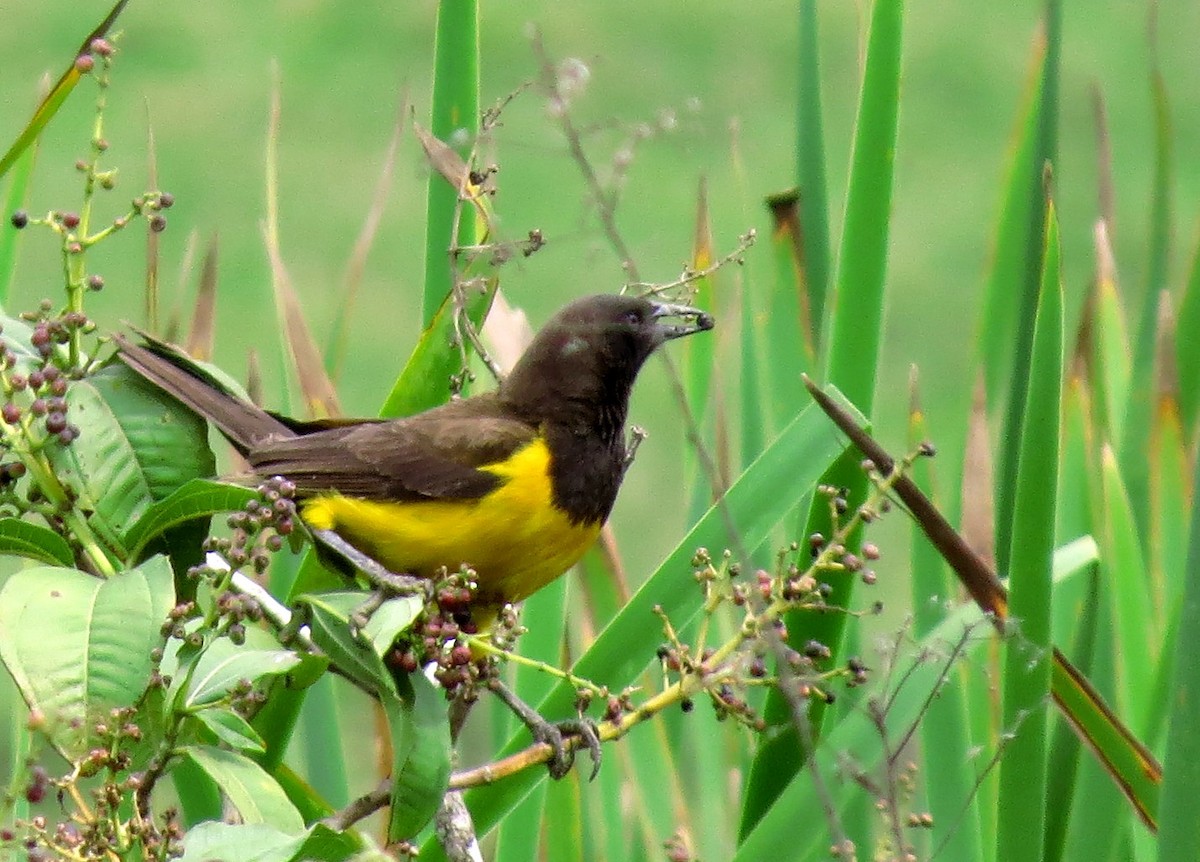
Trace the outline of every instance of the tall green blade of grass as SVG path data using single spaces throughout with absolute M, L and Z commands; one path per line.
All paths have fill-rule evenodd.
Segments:
M 1038 91 L 1040 96 L 1024 130 L 1030 141 L 1022 144 L 1021 155 L 1029 158 L 1014 171 L 1011 202 L 1015 205 L 1015 231 L 1007 238 L 1018 242 L 1014 248 L 999 250 L 1015 266 L 1009 274 L 1017 277 L 1009 284 L 1020 286 L 1020 297 L 1016 319 L 1015 348 L 1004 363 L 1012 369 L 1008 392 L 998 465 L 995 527 L 997 568 L 1001 573 L 1007 572 L 1012 539 L 1018 454 L 1022 438 L 1023 421 L 1042 266 L 1042 240 L 1045 234 L 1044 173 L 1047 164 L 1055 162 L 1057 149 L 1057 124 L 1061 38 L 1061 0 L 1047 0 L 1044 19 L 1045 50 Z M 994 281 L 989 290 L 1004 290 L 1009 287 Z M 1028 219 L 1022 232 L 1019 213 L 1024 213 Z M 989 355 L 985 362 L 999 359 L 994 355 Z
M 802 231 L 800 223 L 800 205 L 796 193 L 789 192 L 768 197 L 767 205 L 772 217 L 770 247 L 775 279 L 769 293 L 768 311 L 764 324 L 766 348 L 764 357 L 773 385 L 768 388 L 774 428 L 783 427 L 808 400 L 802 387 L 795 384 L 803 373 L 812 374 L 815 362 L 815 344 L 811 315 L 811 300 L 803 266 Z
M 29 181 L 36 159 L 37 141 L 25 150 L 16 161 L 0 215 L 7 220 L 11 213 L 24 208 L 28 195 Z M 18 231 L 6 228 L 0 231 L 0 307 L 7 306 L 9 293 L 16 268 L 16 256 Z
M 1120 441 L 1122 467 L 1140 536 L 1146 536 L 1149 525 L 1149 477 L 1147 455 L 1153 406 L 1155 349 L 1158 342 L 1157 329 L 1159 294 L 1167 288 L 1170 233 L 1171 140 L 1170 113 L 1164 81 L 1160 69 L 1152 70 L 1151 89 L 1155 113 L 1155 171 L 1151 205 L 1151 231 L 1149 239 L 1149 271 L 1138 327 L 1123 437 Z
M 1010 579 L 1010 611 L 1019 628 L 1006 642 L 1003 714 L 1004 730 L 1012 735 L 1001 761 L 997 856 L 1006 862 L 1041 862 L 1041 840 L 1031 841 L 1030 836 L 1044 834 L 1048 723 L 1046 709 L 1051 689 L 1052 575 L 1063 368 L 1063 306 L 1058 229 L 1052 201 L 1046 207 L 1045 253 L 1028 374 L 1027 399 L 1023 414 L 1015 497 Z
M 1200 332 L 1200 236 L 1197 236 L 1186 283 L 1177 305 L 1178 310 L 1175 345 L 1175 354 L 1180 418 L 1185 440 L 1194 439 L 1200 412 L 1200 339 L 1193 334 Z
M 893 166 L 897 132 L 903 13 L 903 0 L 876 0 L 872 9 L 866 59 L 855 130 L 844 227 L 839 254 L 837 285 L 831 316 L 826 377 L 842 389 L 861 411 L 869 414 L 873 400 L 884 296 Z M 768 809 L 802 763 L 804 757 L 795 728 L 788 728 L 759 749 L 747 783 L 741 825 L 741 835 L 745 835 Z M 821 616 L 791 614 L 786 623 L 793 641 L 815 639 L 837 652 L 844 633 L 846 617 L 838 613 Z M 836 487 L 847 487 L 851 502 L 861 502 L 865 493 L 865 478 L 856 458 L 847 456 L 821 480 Z M 787 721 L 788 708 L 776 691 L 769 694 L 763 713 L 768 723 Z M 852 581 L 849 577 L 833 580 L 834 589 L 827 601 L 834 606 L 851 607 Z M 806 533 L 829 529 L 824 499 L 811 512 Z M 820 710 L 813 713 L 819 729 Z
M 1046 71 L 1047 48 L 1045 31 L 1040 28 L 1033 40 L 1029 76 L 1012 136 L 1012 144 L 994 240 L 982 311 L 975 343 L 979 351 L 978 364 L 982 370 L 988 413 L 996 411 L 1008 386 L 1012 366 L 1011 349 L 1017 326 L 1017 316 L 1028 271 L 1027 257 L 1036 251 L 1035 235 L 1030 228 L 1039 219 L 1043 203 L 1040 192 L 1044 161 L 1038 154 L 1038 131 L 1045 100 L 1043 96 Z M 1036 196 L 1030 193 L 1035 187 L 1040 193 Z
M 568 585 L 571 578 L 561 577 L 533 595 L 525 602 L 522 614 L 522 624 L 529 630 L 520 638 L 519 651 L 522 656 L 555 667 L 561 666 Z M 546 799 L 545 785 L 537 787 L 503 822 L 500 829 L 494 859 L 498 862 L 535 859 L 541 838 Z M 553 677 L 522 664 L 516 670 L 515 692 L 526 702 L 535 702 L 545 696 L 553 682 Z M 512 721 L 505 721 L 510 733 Z
M 830 266 L 829 216 L 828 212 L 819 48 L 818 43 L 818 23 L 815 0 L 799 0 L 799 99 L 797 109 L 797 175 L 800 198 L 799 202 L 803 241 L 803 260 L 814 342 L 819 335 L 824 318 Z
M 1103 520 L 1100 526 L 1102 555 L 1107 576 L 1114 592 L 1115 607 L 1121 609 L 1116 618 L 1118 673 L 1121 696 L 1118 700 L 1134 727 L 1143 728 L 1150 708 L 1151 670 L 1157 661 L 1161 634 L 1158 620 L 1152 611 L 1151 585 L 1143 559 L 1135 512 L 1126 488 L 1123 470 L 1110 446 L 1104 446 L 1101 459 L 1101 482 L 1104 505 Z
M 1175 666 L 1165 759 L 1165 770 L 1160 809 L 1159 862 L 1200 858 L 1200 822 L 1195 813 L 1196 800 L 1200 795 L 1200 735 L 1195 731 L 1200 725 L 1200 663 L 1194 659 L 1200 652 L 1200 507 L 1193 507 L 1185 581 L 1175 653 Z M 1192 487 L 1200 489 L 1200 462 L 1198 462 Z
M 1107 431 L 1107 439 L 1120 441 L 1125 418 L 1125 406 L 1128 402 L 1131 370 L 1129 343 L 1116 275 L 1116 267 L 1107 226 L 1103 220 L 1096 224 L 1095 239 L 1097 267 L 1097 280 L 1093 293 L 1090 337 L 1092 350 L 1089 360 L 1093 369 L 1093 390 L 1096 394 L 1097 415 L 1100 428 Z
M 1071 812 L 1071 806 L 1078 783 L 1078 769 L 1083 745 L 1061 715 L 1053 724 L 1048 757 L 1047 797 L 1056 803 L 1047 806 L 1043 850 L 1045 862 L 1060 862 L 1063 858 Z M 1084 601 L 1070 609 L 1079 621 L 1071 652 L 1078 667 L 1090 675 L 1098 639 L 1101 595 L 1098 571 L 1094 566 L 1089 577 Z M 1056 590 L 1055 599 L 1055 616 L 1059 618 L 1064 597 Z M 1110 784 L 1108 791 L 1116 795 Z
M 479 127 L 479 14 L 476 0 L 440 0 L 437 13 L 431 122 L 432 136 L 452 144 L 465 159 L 472 147 Z M 429 326 L 454 282 L 449 250 L 456 245 L 469 245 L 475 242 L 476 227 L 473 209 L 468 206 L 460 208 L 458 189 L 431 172 L 428 185 L 425 248 L 425 275 L 422 317 L 423 326 Z M 457 217 L 458 234 L 454 232 Z
M 974 788 L 975 779 L 962 765 L 970 761 L 971 745 L 966 700 L 962 686 L 956 684 L 946 686 L 930 704 L 926 715 L 920 726 L 924 767 L 922 773 L 928 810 L 935 815 L 929 843 L 945 858 L 968 862 L 983 859 L 978 803 Z M 912 547 L 911 551 L 913 634 L 919 639 L 931 633 L 943 620 L 947 604 L 955 592 L 943 559 L 914 522 L 912 526 Z M 923 412 L 917 403 L 915 378 L 912 384 L 908 447 L 911 452 L 927 437 Z M 934 501 L 938 498 L 932 459 L 922 458 L 915 462 L 912 477 Z M 950 672 L 962 678 L 964 669 L 955 667 Z
M 70 60 L 67 68 L 39 104 L 29 121 L 15 140 L 0 158 L 0 178 L 6 175 L 22 154 L 33 145 L 49 122 L 53 118 L 82 78 L 84 73 L 76 66 L 76 58 L 85 54 L 90 54 L 92 41 L 107 35 L 127 4 L 128 0 L 118 0 L 101 23 L 86 36 Z

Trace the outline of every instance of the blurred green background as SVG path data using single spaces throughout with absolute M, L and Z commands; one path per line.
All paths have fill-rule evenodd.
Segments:
M 134 0 L 124 15 L 107 128 L 122 181 L 100 214 L 113 214 L 146 185 L 147 122 L 154 128 L 160 185 L 178 198 L 162 241 L 164 303 L 189 302 L 195 281 L 180 289 L 180 266 L 190 236 L 220 235 L 218 362 L 241 375 L 248 350 L 275 322 L 263 242 L 265 137 L 273 68 L 281 84 L 280 231 L 284 259 L 322 343 L 338 306 L 345 264 L 370 202 L 404 94 L 420 120 L 427 120 L 435 7 L 433 2 L 158 3 Z M 484 4 L 481 27 L 483 103 L 501 99 L 538 75 L 529 33 L 539 27 L 552 58 L 579 58 L 591 72 L 587 90 L 572 106 L 578 123 L 589 128 L 589 154 L 603 173 L 642 122 L 653 132 L 635 148 L 617 218 L 645 279 L 674 278 L 690 255 L 698 180 L 707 176 L 717 247 L 727 251 L 749 226 L 768 233 L 763 197 L 793 184 L 796 33 L 794 4 L 771 0 L 747 4 L 627 2 Z M 907 11 L 884 355 L 875 428 L 893 449 L 902 445 L 908 365 L 918 363 L 931 424 L 967 406 L 971 383 L 965 376 L 1012 127 L 1023 93 L 1040 3 L 961 4 L 916 2 Z M 1114 241 L 1131 324 L 1144 289 L 1153 149 L 1148 4 L 1121 1 L 1065 9 L 1060 160 L 1055 168 L 1071 326 L 1092 272 L 1091 233 L 1098 205 L 1093 86 L 1105 94 L 1111 127 L 1117 209 Z M 549 242 L 543 252 L 502 270 L 504 292 L 538 324 L 571 296 L 619 288 L 623 273 L 598 230 L 579 175 L 537 94 L 529 90 L 509 104 L 487 160 L 499 164 L 497 210 L 508 238 L 539 227 Z M 373 414 L 418 336 L 426 166 L 412 133 L 405 131 L 390 198 L 351 321 L 352 339 L 341 389 L 348 413 Z M 678 540 L 686 521 L 681 433 L 660 366 L 651 365 L 635 397 L 632 419 L 651 431 L 613 518 L 634 580 Z M 84 35 L 108 12 L 109 0 L 46 4 L 0 0 L 0 138 L 6 146 L 29 117 L 42 75 L 58 76 Z M 1192 98 L 1200 4 L 1169 2 L 1157 9 L 1160 63 L 1171 100 L 1174 150 L 1172 278 L 1178 279 L 1194 242 L 1200 171 L 1192 155 L 1200 138 L 1200 104 Z M 830 196 L 835 234 L 840 224 L 867 3 L 825 2 L 820 9 Z M 42 141 L 29 209 L 77 208 L 80 184 L 71 166 L 85 151 L 95 88 L 85 83 L 51 125 Z M 105 245 L 92 259 L 109 284 L 89 307 L 104 328 L 141 318 L 142 236 L 133 232 Z M 13 303 L 16 311 L 61 290 L 53 241 L 41 232 L 23 238 Z M 769 289 L 771 268 L 765 242 L 749 254 L 750 290 Z M 726 398 L 736 398 L 737 370 L 726 369 Z M 718 288 L 733 295 L 735 273 L 726 269 Z M 737 339 L 737 326 L 724 325 L 719 337 Z M 949 458 L 960 443 L 937 440 Z

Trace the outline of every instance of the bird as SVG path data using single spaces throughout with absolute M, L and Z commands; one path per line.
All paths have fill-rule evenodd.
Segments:
M 232 393 L 171 346 L 144 336 L 139 344 L 120 334 L 114 336 L 118 356 L 130 369 L 214 425 L 244 458 L 255 478 L 281 477 L 295 485 L 301 519 L 311 529 L 392 573 L 428 580 L 469 567 L 478 586 L 470 606 L 474 622 L 483 630 L 505 604 L 520 602 L 571 568 L 594 542 L 613 507 L 627 467 L 625 426 L 631 390 L 644 362 L 665 342 L 714 328 L 714 319 L 701 309 L 633 295 L 602 294 L 577 299 L 560 310 L 540 330 L 511 371 L 493 391 L 471 395 L 405 418 L 302 422 L 277 416 Z

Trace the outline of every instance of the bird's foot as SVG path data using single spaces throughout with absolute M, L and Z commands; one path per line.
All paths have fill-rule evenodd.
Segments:
M 515 694 L 508 686 L 498 679 L 493 678 L 488 681 L 488 686 L 513 712 L 530 731 L 535 741 L 546 744 L 553 750 L 547 765 L 551 777 L 557 780 L 563 778 L 573 766 L 577 748 L 587 747 L 593 766 L 588 780 L 594 780 L 599 771 L 602 759 L 602 750 L 596 722 L 585 716 L 553 722 L 549 722 Z

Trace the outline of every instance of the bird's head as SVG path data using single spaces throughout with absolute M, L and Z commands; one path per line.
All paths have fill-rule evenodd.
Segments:
M 576 300 L 558 312 L 538 333 L 500 389 L 501 395 L 520 409 L 540 418 L 549 410 L 574 412 L 591 403 L 619 410 L 622 424 L 630 390 L 643 362 L 666 341 L 714 328 L 712 316 L 698 309 L 635 296 L 599 295 Z

